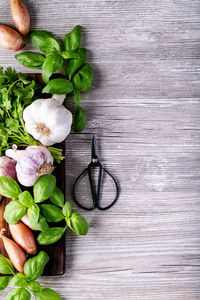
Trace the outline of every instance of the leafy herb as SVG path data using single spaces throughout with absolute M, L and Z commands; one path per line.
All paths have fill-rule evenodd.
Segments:
M 76 50 L 78 49 L 80 45 L 81 33 L 81 28 L 78 24 L 77 26 L 75 26 L 71 32 L 65 35 L 64 40 L 64 46 L 65 50 Z
M 0 276 L 0 291 L 4 290 L 8 285 L 10 281 L 10 276 Z
M 55 187 L 55 188 L 52 195 L 50 197 L 50 201 L 54 204 L 58 206 L 63 207 L 64 203 L 64 195 L 61 190 L 57 187 Z
M 47 85 L 43 88 L 42 93 L 59 94 L 68 94 L 72 92 L 73 91 L 73 87 L 72 83 L 68 80 L 64 78 L 56 78 L 58 79 L 53 79 L 49 81 Z
M 4 215 L 4 219 L 10 224 L 14 224 L 21 220 L 21 219 L 26 213 L 27 208 L 20 203 L 19 200 L 13 200 L 7 204 L 5 208 Z
M 40 251 L 38 255 L 34 257 L 29 259 L 24 265 L 24 273 L 25 275 L 28 280 L 35 280 L 42 275 L 44 268 L 48 262 L 49 260 L 49 256 L 44 251 Z
M 82 91 L 88 91 L 86 90 L 90 89 L 93 79 L 93 70 L 90 64 L 86 64 L 83 68 L 81 68 L 75 76 L 74 75 L 73 82 L 77 89 L 81 90 Z
M 43 64 L 45 59 L 44 55 L 40 54 L 41 53 L 29 52 L 23 52 L 16 55 L 15 56 L 15 57 L 23 66 L 34 69 L 41 68 Z
M 41 213 L 45 218 L 47 222 L 59 222 L 63 220 L 64 218 L 62 211 L 55 205 L 51 204 L 41 204 L 40 207 Z
M 71 218 L 70 218 L 72 225 L 72 226 L 78 235 L 87 235 L 89 228 L 87 221 L 80 215 L 74 212 L 73 211 Z
M 70 205 L 69 202 L 66 202 L 63 208 L 63 210 L 62 210 L 65 217 L 70 218 L 72 214 L 72 210 Z
M 37 240 L 40 245 L 48 245 L 56 243 L 62 237 L 64 233 L 66 228 L 58 227 L 52 227 L 54 228 L 50 228 L 45 231 L 41 232 L 38 237 Z
M 83 130 L 87 122 L 87 118 L 86 113 L 82 107 L 78 106 L 77 107 L 74 118 L 74 130 L 77 132 L 79 132 Z
M 53 53 L 47 56 L 46 57 L 42 66 L 42 77 L 45 83 L 48 83 L 49 81 L 50 76 L 62 67 L 63 63 L 63 57 L 56 53 Z
M 10 260 L 2 255 L 0 253 L 0 273 L 6 275 L 10 275 L 14 274 L 14 268 Z
M 30 192 L 26 191 L 24 191 L 24 192 L 18 195 L 18 199 L 21 204 L 26 207 L 32 207 L 34 205 L 34 201 L 32 196 L 31 196 Z
M 48 199 L 53 193 L 55 189 L 56 185 L 56 180 L 55 176 L 48 174 L 45 175 L 40 177 L 39 177 L 36 182 L 33 189 L 34 197 L 36 203 L 43 202 L 43 201 Z
M 18 299 L 23 300 L 29 300 L 31 299 L 31 295 L 29 291 L 28 291 L 24 288 L 20 288 L 16 289 L 12 291 L 7 295 L 6 300 L 14 300 Z
M 30 38 L 31 40 L 39 50 L 45 53 L 55 51 L 59 53 L 61 53 L 61 48 L 60 44 L 51 33 L 43 30 L 35 30 L 37 31 L 32 31 L 30 34 Z
M 0 176 L 0 194 L 6 197 L 13 198 L 17 198 L 17 197 L 21 192 L 21 190 L 19 186 L 15 180 L 11 178 L 4 176 Z
M 38 300 L 61 300 L 61 297 L 53 290 L 49 288 L 45 288 L 43 289 L 38 293 L 34 293 L 35 299 Z

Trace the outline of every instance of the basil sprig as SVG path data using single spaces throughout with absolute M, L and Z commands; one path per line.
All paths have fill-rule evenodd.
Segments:
M 58 94 L 71 94 L 74 98 L 77 106 L 74 118 L 74 130 L 78 132 L 83 130 L 87 122 L 86 112 L 80 106 L 81 98 L 81 93 L 90 89 L 93 79 L 93 70 L 90 64 L 86 64 L 86 58 L 87 50 L 84 48 L 80 48 L 81 36 L 81 26 L 78 25 L 73 28 L 71 32 L 66 34 L 62 44 L 49 32 L 42 30 L 36 30 L 31 32 L 29 36 L 35 47 L 44 53 L 44 55 L 36 52 L 23 52 L 16 55 L 15 58 L 23 65 L 29 68 L 42 68 L 42 78 L 46 85 L 42 91 L 43 93 Z M 60 78 L 52 79 L 51 76 L 60 69 L 66 78 Z
M 32 258 L 28 259 L 24 265 L 24 274 L 20 273 L 15 274 L 13 265 L 10 260 L 2 255 L 0 255 L 0 273 L 6 275 L 11 275 L 14 277 L 8 276 L 0 276 L 0 291 L 4 290 L 8 286 L 10 281 L 12 286 L 15 286 L 19 288 L 13 290 L 6 296 L 6 300 L 14 300 L 18 299 L 23 300 L 30 300 L 32 292 L 36 300 L 47 300 L 45 299 L 54 300 L 61 300 L 61 298 L 54 290 L 47 288 L 42 288 L 38 282 L 34 281 L 39 278 L 42 274 L 46 265 L 49 261 L 49 257 L 46 252 L 40 251 L 38 255 Z

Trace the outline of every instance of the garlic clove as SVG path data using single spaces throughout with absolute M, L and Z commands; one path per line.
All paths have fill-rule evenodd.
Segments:
M 17 162 L 15 160 L 11 159 L 6 156 L 1 156 L 0 159 L 0 176 L 5 176 L 10 177 L 14 179 L 18 178 L 16 176 L 16 164 Z
M 1 237 L 3 241 L 5 248 L 8 254 L 9 258 L 14 266 L 20 273 L 24 273 L 24 265 L 27 259 L 26 258 L 24 251 L 13 241 L 9 239 L 3 235 Z
M 30 29 L 30 16 L 27 8 L 25 4 L 20 0 L 11 0 L 11 13 L 14 24 L 18 31 L 23 35 L 27 35 Z
M 0 24 L 0 47 L 11 50 L 17 51 L 24 47 L 24 41 L 20 34 L 16 32 L 16 31 L 9 27 L 5 25 Z
M 35 230 L 30 223 L 29 216 L 28 218 L 27 212 L 22 218 L 21 220 L 24 224 L 30 228 L 30 229 Z
M 25 225 L 21 222 L 19 222 L 15 224 L 9 224 L 9 227 L 12 237 L 16 243 L 24 249 L 27 253 L 31 254 L 35 254 L 37 250 L 37 248 L 33 234 L 31 230 Z

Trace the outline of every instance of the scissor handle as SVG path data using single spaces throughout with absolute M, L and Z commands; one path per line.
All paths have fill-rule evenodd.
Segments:
M 104 210 L 108 209 L 114 205 L 118 198 L 119 194 L 119 187 L 117 182 L 114 176 L 108 171 L 104 168 L 102 166 L 100 162 L 98 161 L 96 162 L 91 162 L 87 168 L 78 176 L 74 183 L 73 188 L 73 194 L 74 200 L 78 206 L 84 209 L 89 210 L 94 210 L 92 209 L 97 208 L 100 210 Z M 112 179 L 114 181 L 116 190 L 116 195 L 112 203 L 105 207 L 101 207 L 100 204 L 101 191 L 102 175 L 102 171 L 106 172 Z M 88 174 L 93 203 L 93 206 L 91 207 L 87 207 L 83 205 L 77 200 L 76 193 L 76 187 L 78 183 L 82 176 L 86 175 L 84 174 Z M 97 192 L 95 192 L 94 187 L 94 183 L 92 178 L 91 169 L 94 167 L 98 167 L 99 169 L 98 181 Z
M 80 203 L 79 202 L 77 199 L 76 194 L 76 188 L 79 181 L 80 180 L 82 179 L 80 178 L 86 174 L 90 174 L 88 172 L 88 168 L 84 169 L 83 171 L 76 179 L 73 186 L 73 197 L 76 204 L 83 209 L 90 211 L 94 209 L 95 207 L 95 203 L 93 198 L 93 205 L 92 207 L 88 207 L 83 205 Z

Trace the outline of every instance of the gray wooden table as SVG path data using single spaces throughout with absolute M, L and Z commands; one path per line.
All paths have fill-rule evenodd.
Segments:
M 200 71 L 200 0 L 104 0 L 51 0 L 26 0 L 31 12 L 33 29 L 44 29 L 52 31 L 59 39 L 75 25 L 79 24 L 83 26 L 83 46 L 89 49 L 89 59 L 95 70 L 95 79 L 91 91 L 85 94 L 82 103 L 88 114 L 88 124 L 84 132 L 77 134 L 71 133 L 66 142 L 66 180 L 67 198 L 73 203 L 70 195 L 71 185 L 74 179 L 90 159 L 90 140 L 94 132 L 101 147 L 102 162 L 117 176 L 121 186 L 121 194 L 118 204 L 108 211 L 103 213 L 96 210 L 89 213 L 79 210 L 89 221 L 91 228 L 87 237 L 78 237 L 68 231 L 66 239 L 66 275 L 57 277 L 44 277 L 39 280 L 44 286 L 55 288 L 64 299 L 75 300 L 81 299 L 132 300 L 200 300 Z M 19 71 L 28 71 L 15 61 L 13 52 L 0 50 L 0 65 L 4 66 L 11 65 Z M 0 23 L 11 24 L 8 0 L 0 0 Z M 107 200 L 111 197 L 111 188 L 107 187 Z M 32 45 L 27 42 L 25 49 L 32 50 Z M 71 106 L 70 100 L 66 105 Z

